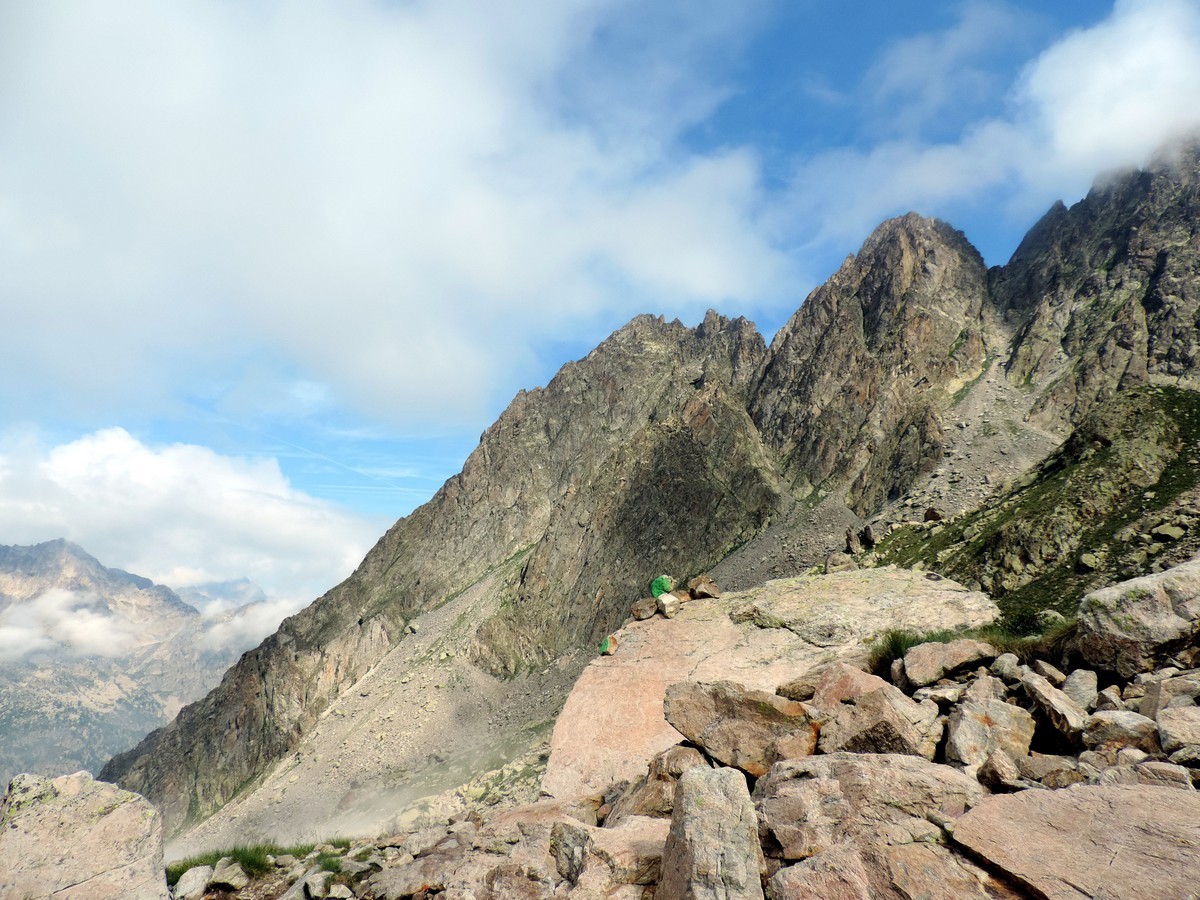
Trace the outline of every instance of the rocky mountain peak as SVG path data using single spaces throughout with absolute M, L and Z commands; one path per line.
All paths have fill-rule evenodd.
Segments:
M 751 412 L 767 443 L 783 453 L 791 473 L 803 491 L 839 474 L 856 483 L 850 505 L 862 513 L 897 491 L 939 456 L 937 408 L 946 393 L 980 372 L 985 356 L 987 277 L 981 255 L 960 233 L 940 221 L 910 213 L 882 224 L 828 282 L 815 290 L 774 340 L 752 397 Z
M 1057 203 L 1028 235 L 1007 265 L 990 273 L 992 297 L 1017 328 L 1007 367 L 1011 379 L 1029 385 L 1039 394 L 1034 417 L 1045 424 L 1078 423 L 1094 405 L 1130 384 L 1196 379 L 1200 365 L 1197 325 L 1200 320 L 1200 258 L 1195 251 L 1200 234 L 1200 140 L 1190 139 L 1165 149 L 1147 169 L 1108 175 L 1098 180 L 1086 197 L 1068 209 Z

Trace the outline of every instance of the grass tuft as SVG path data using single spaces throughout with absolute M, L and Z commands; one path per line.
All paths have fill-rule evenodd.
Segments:
M 215 866 L 220 859 L 232 856 L 249 876 L 256 877 L 264 874 L 272 868 L 267 858 L 288 855 L 303 859 L 318 845 L 311 843 L 285 846 L 271 844 L 260 844 L 240 846 L 229 849 L 211 851 L 171 863 L 166 868 L 167 884 L 173 887 L 187 870 L 199 866 Z M 338 873 L 341 869 L 340 858 L 332 854 L 321 854 L 315 863 L 327 871 Z M 337 848 L 348 849 L 351 843 L 350 838 L 336 837 L 323 842 Z
M 944 630 L 922 633 L 905 630 L 891 630 L 883 632 L 872 643 L 868 661 L 869 671 L 885 679 L 889 678 L 892 662 L 903 657 L 910 649 L 924 643 L 946 643 L 962 638 L 981 640 L 991 644 L 1001 653 L 1012 652 L 1022 663 L 1029 664 L 1035 659 L 1060 660 L 1067 656 L 1076 633 L 1075 620 L 1067 620 L 1040 633 L 1030 634 L 1012 630 L 1000 622 L 975 628 Z

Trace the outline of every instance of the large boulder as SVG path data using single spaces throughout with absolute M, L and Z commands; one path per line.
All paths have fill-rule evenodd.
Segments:
M 780 762 L 755 785 L 754 797 L 759 816 L 761 841 L 769 854 L 787 865 L 769 881 L 769 895 L 775 900 L 797 897 L 847 898 L 986 898 L 987 875 L 945 849 L 943 828 L 987 794 L 979 783 L 958 770 L 905 755 L 858 755 L 845 753 Z
M 1035 723 L 1032 715 L 1024 709 L 997 699 L 990 698 L 982 701 L 968 700 L 955 707 L 947 722 L 946 759 L 970 765 L 982 765 L 995 750 L 1002 750 L 1013 760 L 1027 755 L 1035 730 Z
M 918 704 L 894 686 L 886 684 L 873 691 L 851 698 L 838 706 L 820 732 L 819 748 L 822 753 L 845 751 L 859 753 L 900 753 L 933 759 L 943 731 L 937 704 L 931 699 Z
M 668 688 L 664 702 L 664 714 L 668 722 L 711 757 L 724 765 L 736 767 L 756 777 L 761 776 L 778 759 L 812 754 L 816 746 L 819 721 L 805 705 L 765 691 L 755 690 L 730 682 L 707 684 L 680 682 Z
M 976 627 L 994 620 L 999 610 L 987 596 L 945 579 L 932 582 L 921 573 L 885 567 L 829 576 L 807 576 L 771 581 L 748 591 L 726 595 L 722 601 L 700 599 L 684 604 L 675 618 L 630 623 L 618 632 L 619 650 L 615 655 L 595 659 L 581 674 L 556 721 L 542 790 L 554 797 L 569 798 L 604 792 L 612 783 L 640 778 L 652 756 L 678 743 L 682 736 L 662 716 L 666 686 L 681 681 L 715 682 L 725 680 L 771 692 L 817 665 L 840 656 L 864 652 L 866 642 L 890 629 L 926 632 L 938 629 Z
M 1200 560 L 1193 560 L 1158 573 L 1133 579 L 1086 594 L 1080 603 L 1076 641 L 1079 654 L 1093 666 L 1129 678 L 1141 672 L 1148 672 L 1170 660 L 1190 666 L 1200 654 Z
M 705 769 L 692 767 L 681 776 L 662 863 L 662 878 L 655 895 L 656 900 L 762 900 L 761 876 L 766 872 L 758 837 L 758 822 L 744 774 L 733 768 Z
M 85 771 L 52 779 L 31 775 L 17 775 L 0 803 L 0 897 L 54 897 L 63 900 L 117 900 L 121 898 L 170 898 L 162 865 L 163 829 L 161 815 L 141 796 L 95 780 Z
M 998 653 L 992 645 L 981 641 L 969 639 L 960 639 L 948 642 L 927 642 L 908 649 L 904 657 L 904 674 L 914 688 L 932 684 L 947 675 L 978 663 L 989 663 L 997 657 Z
M 1033 895 L 1051 898 L 1195 897 L 1200 880 L 1200 793 L 1164 787 L 1078 785 L 1057 791 L 1029 791 L 989 797 L 955 822 L 952 839 L 1032 891 Z

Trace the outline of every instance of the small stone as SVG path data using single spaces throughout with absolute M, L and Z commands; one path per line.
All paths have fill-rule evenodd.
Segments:
M 1014 653 L 1004 653 L 997 657 L 992 664 L 990 670 L 993 674 L 1007 682 L 1015 682 L 1020 680 L 1020 660 Z
M 1151 530 L 1151 535 L 1165 541 L 1175 541 L 1181 539 L 1186 534 L 1185 529 L 1175 525 L 1167 524 L 1163 524 Z
M 1056 687 L 1062 687 L 1066 680 L 1066 675 L 1056 667 L 1044 660 L 1039 660 L 1034 661 L 1031 667 L 1034 671 L 1046 678 L 1050 683 Z M 1083 707 L 1087 704 L 1079 704 Z
M 1071 740 L 1078 740 L 1087 722 L 1087 713 L 1064 693 L 1051 685 L 1045 678 L 1023 667 L 1021 683 L 1028 696 L 1032 699 L 1058 731 Z
M 174 900 L 199 900 L 205 893 L 214 871 L 212 866 L 205 865 L 190 868 L 180 877 L 174 888 Z
M 1126 709 L 1119 689 L 1115 685 L 1111 685 L 1097 693 L 1094 707 L 1095 711 L 1107 711 L 1121 710 Z
M 248 886 L 250 882 L 249 877 L 239 863 L 231 857 L 223 857 L 217 863 L 210 881 L 210 885 L 220 888 L 227 888 L 234 891 L 240 890 Z
M 831 574 L 857 570 L 859 566 L 850 555 L 839 551 L 831 552 L 826 558 L 825 565 L 825 574 Z
M 1116 751 L 1123 747 L 1134 747 L 1150 754 L 1161 753 L 1159 738 L 1159 725 L 1153 720 L 1130 711 L 1103 711 L 1092 714 L 1086 721 L 1083 733 L 1083 742 L 1089 748 Z
M 977 776 L 980 783 L 995 793 L 1000 793 L 1014 791 L 1022 789 L 1026 786 L 1022 780 L 1020 771 L 1010 756 L 1001 749 L 994 749 L 978 769 Z
M 1169 755 L 1186 747 L 1193 746 L 1200 746 L 1200 706 L 1190 706 L 1164 709 L 1160 712 L 1157 723 L 1163 751 Z
M 908 650 L 904 657 L 904 672 L 909 682 L 916 687 L 928 685 L 963 667 L 992 660 L 997 656 L 995 648 L 986 642 L 969 639 L 960 639 L 944 643 L 929 642 L 918 645 Z
M 718 599 L 722 596 L 719 588 L 710 576 L 702 575 L 692 579 L 688 583 L 688 587 L 692 597 L 699 599 L 706 598 Z
M 631 608 L 631 614 L 633 618 L 640 621 L 648 619 L 654 616 L 658 611 L 658 601 L 654 598 L 642 598 L 635 602 Z
M 669 619 L 674 618 L 678 613 L 680 606 L 680 602 L 678 598 L 671 593 L 662 593 L 657 599 L 657 606 L 658 610 L 665 617 Z
M 1094 671 L 1083 669 L 1078 669 L 1071 672 L 1065 679 L 1062 685 L 1063 692 L 1085 710 L 1093 707 L 1097 698 L 1098 676 Z

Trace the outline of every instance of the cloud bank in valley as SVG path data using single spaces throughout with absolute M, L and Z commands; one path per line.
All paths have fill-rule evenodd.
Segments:
M 9 434 L 0 441 L 0 531 L 10 543 L 29 544 L 65 536 L 109 566 L 122 568 L 174 588 L 247 577 L 267 591 L 267 600 L 220 628 L 232 640 L 241 635 L 266 635 L 283 616 L 294 612 L 349 575 L 388 523 L 358 516 L 292 488 L 275 461 L 224 457 L 205 447 L 183 444 L 149 446 L 120 428 L 110 428 L 55 446 L 46 446 L 30 434 Z M 226 611 L 218 606 L 210 614 Z
M 133 623 L 112 615 L 91 594 L 53 589 L 29 600 L 0 610 L 0 663 L 12 662 L 37 653 L 65 653 L 74 655 L 110 657 L 121 656 L 136 647 L 139 641 L 138 629 Z

